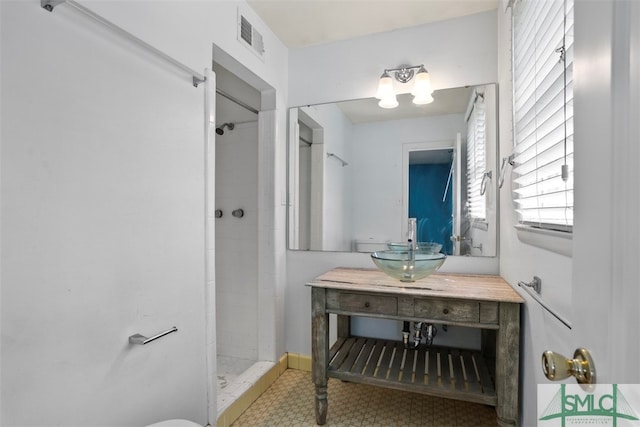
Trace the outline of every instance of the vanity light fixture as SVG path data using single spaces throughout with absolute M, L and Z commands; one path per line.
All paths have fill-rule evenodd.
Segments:
M 376 98 L 380 99 L 379 106 L 383 108 L 394 108 L 399 106 L 393 86 L 393 81 L 389 73 L 395 73 L 395 79 L 402 84 L 408 83 L 415 75 L 415 79 L 411 94 L 414 95 L 413 103 L 419 105 L 429 104 L 434 101 L 432 95 L 433 89 L 431 85 L 430 76 L 423 64 L 416 66 L 403 66 L 393 69 L 385 69 L 379 81 Z M 418 68 L 417 74 L 413 71 Z

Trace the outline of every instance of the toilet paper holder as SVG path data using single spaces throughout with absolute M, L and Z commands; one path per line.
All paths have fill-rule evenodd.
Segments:
M 147 344 L 155 340 L 174 332 L 179 331 L 175 326 L 170 329 L 149 338 L 140 334 L 136 334 L 129 336 L 129 344 L 143 345 Z

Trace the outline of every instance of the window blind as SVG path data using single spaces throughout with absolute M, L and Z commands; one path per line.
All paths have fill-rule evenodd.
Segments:
M 519 0 L 514 7 L 513 41 L 514 105 L 514 124 L 515 142 L 513 178 L 514 198 L 520 223 L 538 227 L 570 231 L 573 223 L 573 0 Z M 565 163 L 569 167 L 566 182 L 562 177 L 562 167 Z
M 484 194 L 481 194 L 481 187 L 482 181 L 486 168 L 485 154 L 486 136 L 485 132 L 486 124 L 486 111 L 483 96 L 476 94 L 476 99 L 473 104 L 472 108 L 467 120 L 467 217 L 469 218 L 482 220 L 486 219 L 486 199 Z

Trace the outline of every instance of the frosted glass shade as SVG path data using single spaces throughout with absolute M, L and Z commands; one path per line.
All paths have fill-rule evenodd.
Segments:
M 433 92 L 429 73 L 422 66 L 414 78 L 415 79 L 413 88 L 411 92 L 416 98 L 424 99 L 428 99 L 426 95 L 431 95 Z M 431 97 L 430 103 L 433 99 Z
M 419 105 L 423 105 L 428 104 L 434 101 L 434 99 L 431 94 L 428 94 L 424 95 L 416 95 L 413 100 L 413 103 Z
M 379 101 L 378 105 L 383 108 L 394 108 L 398 106 L 399 104 L 396 98 L 395 94 L 391 93 L 393 94 L 387 96 L 383 98 Z
M 395 95 L 392 78 L 386 72 L 380 77 L 378 88 L 375 97 L 381 100 L 390 97 L 395 97 Z

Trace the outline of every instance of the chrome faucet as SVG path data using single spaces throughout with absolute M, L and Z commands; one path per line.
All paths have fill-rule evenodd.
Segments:
M 407 252 L 408 260 L 405 272 L 404 273 L 404 278 L 412 281 L 413 273 L 415 266 L 415 250 L 416 222 L 416 218 L 408 218 L 407 238 L 408 236 L 407 245 Z
M 411 251 L 415 250 L 416 246 L 416 218 L 409 218 L 408 221 L 407 235 L 408 249 Z

